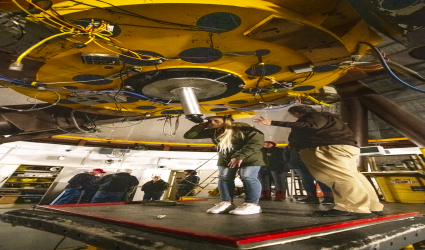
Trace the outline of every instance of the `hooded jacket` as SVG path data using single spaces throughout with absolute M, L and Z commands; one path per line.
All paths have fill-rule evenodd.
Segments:
M 357 142 L 352 137 L 352 132 L 344 122 L 340 118 L 338 115 L 325 112 L 317 112 L 315 113 L 309 113 L 304 115 L 295 122 L 290 122 L 272 121 L 271 125 L 274 126 L 288 127 L 292 128 L 288 140 L 291 146 L 298 150 L 306 148 L 311 148 L 330 145 L 346 145 L 357 146 Z
M 219 153 L 219 157 L 217 165 L 220 166 L 227 167 L 229 162 L 232 158 L 236 158 L 243 159 L 240 167 L 251 166 L 265 166 L 265 164 L 261 150 L 263 148 L 264 140 L 264 134 L 260 131 L 256 129 L 248 124 L 242 123 L 234 123 L 234 126 L 238 128 L 244 135 L 244 138 L 238 137 L 232 139 L 233 149 L 224 153 L 222 152 Z M 219 141 L 216 137 L 216 133 L 214 132 L 218 129 L 207 129 L 203 126 L 196 125 L 189 130 L 185 133 L 184 138 L 189 139 L 200 139 L 211 138 L 214 144 L 218 145 Z

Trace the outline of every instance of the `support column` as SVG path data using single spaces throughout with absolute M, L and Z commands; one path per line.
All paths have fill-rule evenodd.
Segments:
M 353 137 L 357 142 L 360 147 L 368 146 L 368 114 L 367 109 L 363 106 L 358 97 L 352 95 L 353 90 L 350 85 L 346 86 L 346 85 L 341 84 L 336 86 L 336 89 L 341 98 L 341 115 L 342 119 L 346 122 L 348 127 L 353 131 Z M 368 159 L 366 156 L 360 156 L 358 164 L 358 168 L 360 168 L 360 171 L 367 171 Z
M 358 97 L 359 101 L 369 110 L 384 121 L 386 122 L 399 132 L 408 138 L 419 147 L 425 147 L 425 122 L 421 120 L 412 114 L 398 106 L 398 105 L 384 97 L 360 82 L 350 82 L 337 85 L 337 89 L 345 89 L 345 91 L 350 90 L 351 94 L 348 94 L 352 97 Z

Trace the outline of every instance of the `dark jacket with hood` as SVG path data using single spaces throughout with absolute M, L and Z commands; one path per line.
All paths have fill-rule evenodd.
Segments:
M 338 115 L 325 112 L 307 113 L 295 122 L 290 122 L 272 121 L 271 125 L 275 126 L 288 127 L 292 128 L 291 132 L 288 139 L 290 146 L 298 150 L 306 148 L 312 148 L 320 146 L 335 145 L 346 145 L 357 146 L 356 142 L 352 137 L 352 132 L 344 122 L 340 118 Z
M 232 139 L 233 149 L 224 153 L 220 152 L 218 161 L 217 165 L 220 166 L 227 167 L 229 162 L 232 158 L 236 158 L 243 159 L 240 167 L 251 166 L 265 166 L 265 164 L 261 150 L 263 148 L 264 140 L 264 134 L 260 131 L 249 125 L 244 123 L 234 123 L 234 126 L 238 128 L 244 134 L 244 138 L 238 137 Z M 219 141 L 216 137 L 215 129 L 207 129 L 203 126 L 196 125 L 189 130 L 185 133 L 184 138 L 189 139 L 198 139 L 211 138 L 214 144 L 218 145 Z
M 123 172 L 121 173 L 110 174 L 103 177 L 97 182 L 97 185 L 99 185 L 99 191 L 106 192 L 125 192 L 128 188 L 139 185 L 139 182 L 136 177 L 131 175 L 128 173 Z

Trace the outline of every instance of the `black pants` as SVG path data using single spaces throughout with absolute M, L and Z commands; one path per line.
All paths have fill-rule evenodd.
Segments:
M 181 197 L 186 196 L 191 196 L 191 192 L 189 195 L 188 193 L 193 189 L 178 189 L 175 195 L 175 200 L 180 200 Z

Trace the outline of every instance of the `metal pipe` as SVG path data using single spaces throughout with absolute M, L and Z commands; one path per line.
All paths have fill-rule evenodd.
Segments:
M 358 97 L 352 97 L 350 92 L 354 89 L 348 88 L 344 88 L 348 85 L 340 84 L 341 85 L 336 85 L 336 89 L 341 98 L 341 115 L 342 119 L 346 122 L 348 127 L 352 130 L 353 134 L 353 139 L 357 141 L 359 147 L 364 147 L 369 145 L 368 138 L 368 113 L 367 108 L 363 106 Z M 361 171 L 367 171 L 368 162 L 368 158 L 365 156 L 359 156 L 358 167 L 364 169 Z M 350 85 L 347 86 L 350 87 Z
M 383 96 L 377 94 L 375 95 L 368 95 L 360 97 L 360 101 L 372 112 L 378 117 L 390 125 L 399 132 L 405 136 L 411 141 L 420 147 L 425 147 L 425 122 L 421 120 L 417 117 L 405 110 Z
M 195 92 L 195 88 L 191 87 L 180 87 L 182 88 L 177 88 L 172 90 L 171 93 L 176 94 L 178 94 L 180 102 L 183 108 L 186 118 L 196 123 L 200 123 L 203 122 L 202 115 Z
M 423 129 L 425 126 L 425 122 L 419 119 L 419 118 L 400 107 L 395 103 L 384 97 L 360 82 L 349 82 L 336 85 L 336 89 L 340 95 L 342 90 L 346 93 L 346 98 L 358 98 L 362 105 L 381 119 L 386 122 L 403 135 L 418 146 L 423 148 L 425 145 L 425 130 Z

